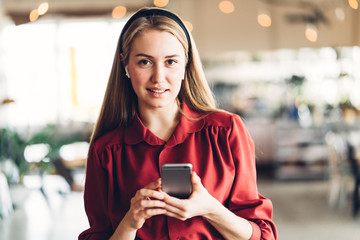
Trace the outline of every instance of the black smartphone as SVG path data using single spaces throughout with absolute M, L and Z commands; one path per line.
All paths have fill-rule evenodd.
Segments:
M 162 190 L 168 194 L 175 197 L 182 199 L 187 199 L 191 195 L 192 191 L 191 175 L 192 171 L 192 164 L 188 163 L 183 164 L 166 164 L 162 165 L 161 170 Z

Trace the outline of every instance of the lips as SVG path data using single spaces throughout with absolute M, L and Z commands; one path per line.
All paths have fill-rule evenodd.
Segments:
M 149 89 L 149 91 L 156 93 L 162 93 L 166 91 L 167 90 L 157 90 Z
M 153 93 L 155 93 L 160 94 L 165 92 L 169 90 L 167 89 L 152 89 L 148 88 L 147 90 Z

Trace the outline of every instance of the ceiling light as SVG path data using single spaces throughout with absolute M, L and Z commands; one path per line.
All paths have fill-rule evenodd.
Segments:
M 263 12 L 258 14 L 257 19 L 258 23 L 263 27 L 270 27 L 272 23 L 272 21 L 269 13 Z
M 357 1 L 358 0 L 348 0 L 349 6 L 354 9 L 358 9 L 358 5 L 359 5 Z
M 316 42 L 318 38 L 318 36 L 317 27 L 315 25 L 311 24 L 307 24 L 306 27 L 305 31 L 305 35 L 308 40 L 312 42 Z
M 154 0 L 153 2 L 155 6 L 160 7 L 165 7 L 169 2 L 169 0 Z
M 230 1 L 225 0 L 225 1 L 220 2 L 219 4 L 219 8 L 221 12 L 228 14 L 233 12 L 235 8 L 233 3 Z
M 116 19 L 124 17 L 127 11 L 126 7 L 122 6 L 118 6 L 114 8 L 112 12 L 112 17 L 114 18 L 118 18 Z
M 38 8 L 38 13 L 39 15 L 43 15 L 47 12 L 49 8 L 49 4 L 46 2 L 44 2 L 40 4 Z
M 189 31 L 190 32 L 192 32 L 193 28 L 193 27 L 192 23 L 188 21 L 184 21 L 184 23 Z
M 345 20 L 345 13 L 343 8 L 337 7 L 335 10 L 335 15 L 338 20 L 343 21 Z
M 35 9 L 31 11 L 29 15 L 29 20 L 32 22 L 36 21 L 39 17 L 38 9 Z

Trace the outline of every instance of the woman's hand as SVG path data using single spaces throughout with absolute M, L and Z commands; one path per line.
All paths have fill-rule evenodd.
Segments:
M 222 205 L 218 200 L 211 196 L 202 184 L 200 179 L 194 171 L 192 174 L 192 180 L 193 192 L 189 198 L 184 200 L 169 196 L 168 194 L 164 193 L 164 198 L 163 200 L 166 204 L 166 211 L 165 215 L 179 219 L 184 221 L 195 216 L 203 216 L 208 222 L 214 226 L 225 239 L 250 239 L 252 232 L 252 227 L 248 220 L 237 216 Z
M 127 239 L 134 239 L 136 235 L 137 230 L 142 227 L 146 220 L 151 217 L 157 215 L 166 214 L 164 199 L 164 194 L 160 191 L 161 185 L 161 179 L 158 180 L 149 184 L 143 188 L 137 191 L 135 195 L 131 200 L 131 205 L 129 210 L 118 226 L 116 230 L 110 239 L 110 240 Z
M 167 205 L 163 202 L 164 194 L 160 191 L 161 185 L 161 181 L 159 178 L 158 180 L 149 184 L 143 188 L 137 191 L 135 195 L 131 200 L 131 205 L 129 210 L 125 216 L 123 220 L 126 225 L 133 229 L 138 229 L 142 227 L 145 221 L 153 216 L 157 215 L 166 214 L 165 205 Z
M 196 216 L 204 216 L 210 213 L 213 207 L 216 203 L 219 203 L 215 198 L 211 196 L 202 184 L 200 179 L 198 175 L 193 171 L 191 178 L 192 183 L 193 191 L 191 195 L 188 199 L 180 199 L 176 198 L 164 193 L 164 202 L 166 203 L 166 207 L 167 212 L 165 214 L 170 217 L 174 217 L 183 221 Z

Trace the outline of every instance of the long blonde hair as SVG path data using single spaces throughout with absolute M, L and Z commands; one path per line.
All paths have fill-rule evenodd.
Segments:
M 127 126 L 133 119 L 136 113 L 137 103 L 137 97 L 132 87 L 130 80 L 126 77 L 124 68 L 127 64 L 132 42 L 140 33 L 148 29 L 153 29 L 161 31 L 166 31 L 172 34 L 177 38 L 184 48 L 187 60 L 185 75 L 178 97 L 178 102 L 185 102 L 191 109 L 204 114 L 214 111 L 217 111 L 214 98 L 207 82 L 205 76 L 197 49 L 194 41 L 190 34 L 191 47 L 189 52 L 189 44 L 183 29 L 175 21 L 168 17 L 159 15 L 154 15 L 146 17 L 141 17 L 133 21 L 129 28 L 120 36 L 111 72 L 101 109 L 100 114 L 91 137 L 90 143 L 91 143 L 107 132 L 121 126 Z M 122 47 L 120 40 L 122 36 Z M 146 8 L 150 10 L 156 8 Z

